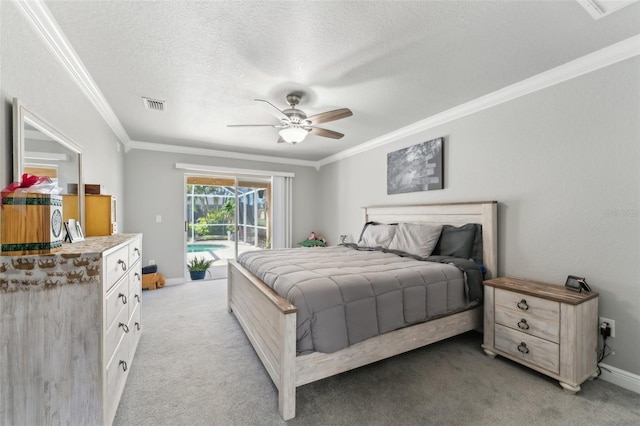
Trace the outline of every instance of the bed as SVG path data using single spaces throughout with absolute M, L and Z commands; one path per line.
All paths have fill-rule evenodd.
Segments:
M 235 260 L 228 263 L 228 309 L 235 315 L 278 390 L 278 407 L 284 421 L 295 417 L 296 388 L 303 385 L 439 341 L 467 331 L 482 328 L 482 304 L 424 322 L 387 332 L 331 352 L 296 353 L 298 307 L 280 295 Z M 472 223 L 481 225 L 482 235 L 481 248 L 486 279 L 497 276 L 497 202 L 479 202 L 425 205 L 368 207 L 363 209 L 363 223 L 374 222 L 382 224 L 398 223 L 421 224 L 445 224 L 459 226 Z M 304 249 L 310 251 L 324 249 Z

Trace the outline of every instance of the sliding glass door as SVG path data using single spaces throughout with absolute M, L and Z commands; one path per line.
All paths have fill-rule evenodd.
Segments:
M 263 249 L 271 246 L 270 206 L 271 186 L 270 181 L 233 177 L 197 176 L 187 176 L 185 189 L 186 211 L 185 229 L 186 233 L 185 248 L 187 262 L 196 257 L 213 261 L 206 278 L 222 278 L 226 276 L 226 264 L 229 259 L 234 259 L 241 253 L 248 250 Z

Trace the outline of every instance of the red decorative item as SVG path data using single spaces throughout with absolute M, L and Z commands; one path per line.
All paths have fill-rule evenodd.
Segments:
M 2 190 L 2 192 L 13 192 L 18 189 L 23 188 L 28 188 L 32 186 L 44 183 L 48 184 L 52 183 L 51 179 L 46 176 L 39 176 L 31 175 L 26 173 L 22 175 L 22 181 L 18 183 L 16 182 L 11 183 L 9 186 Z

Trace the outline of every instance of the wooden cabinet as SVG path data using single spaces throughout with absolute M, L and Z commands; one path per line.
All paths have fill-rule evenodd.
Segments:
M 81 224 L 83 228 L 85 236 L 104 236 L 117 234 L 117 201 L 116 196 L 95 194 L 85 194 L 85 223 Z M 68 222 L 70 218 L 79 221 L 78 204 L 78 195 L 74 194 L 65 194 L 63 197 L 63 221 Z
M 559 286 L 533 281 L 507 277 L 501 277 L 484 282 L 485 305 L 484 320 L 484 342 L 482 346 L 487 355 L 494 357 L 498 354 L 522 364 L 558 380 L 563 388 L 572 392 L 579 392 L 581 383 L 597 375 L 598 294 L 593 292 L 578 293 Z
M 63 222 L 69 222 L 69 219 L 73 219 L 79 222 L 81 222 L 79 215 L 79 206 L 78 195 L 74 194 L 62 194 L 63 200 Z M 80 224 L 84 227 L 84 224 Z
M 86 236 L 101 236 L 117 234 L 117 219 L 116 215 L 117 207 L 117 200 L 115 196 L 107 195 L 92 195 L 87 194 L 85 197 L 85 221 L 84 228 Z
M 63 250 L 55 255 L 0 257 L 0 347 L 3 351 L 0 360 L 0 424 L 15 425 L 75 424 L 94 425 L 112 423 L 134 358 L 141 331 L 141 234 L 88 237 L 84 242 L 63 245 Z

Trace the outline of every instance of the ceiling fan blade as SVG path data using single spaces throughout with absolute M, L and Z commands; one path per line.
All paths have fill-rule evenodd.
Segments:
M 310 133 L 320 136 L 334 139 L 338 139 L 343 138 L 344 134 L 334 131 L 322 128 L 312 127 L 310 125 Z
M 263 102 L 271 106 L 273 108 L 268 110 L 277 118 L 281 120 L 282 119 L 289 119 L 289 118 L 286 114 L 273 104 L 270 102 L 266 100 L 260 99 L 254 99 L 254 101 Z
M 227 127 L 275 127 L 273 128 L 283 127 L 279 125 L 265 124 L 239 124 L 237 125 L 227 125 Z
M 338 109 L 321 113 L 306 118 L 307 122 L 308 120 L 312 125 L 333 121 L 352 116 L 353 115 L 352 111 L 347 108 Z

